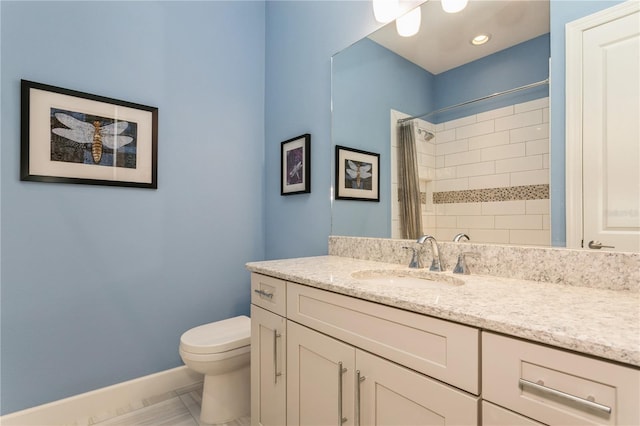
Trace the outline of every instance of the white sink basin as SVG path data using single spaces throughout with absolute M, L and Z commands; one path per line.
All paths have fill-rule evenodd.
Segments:
M 377 284 L 400 287 L 411 288 L 449 288 L 459 286 L 465 284 L 462 280 L 448 275 L 444 275 L 426 270 L 418 269 L 420 270 L 365 270 L 352 273 L 351 277 L 364 283 Z

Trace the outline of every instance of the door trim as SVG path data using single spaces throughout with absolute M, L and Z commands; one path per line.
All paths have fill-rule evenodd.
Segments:
M 566 46 L 565 105 L 566 109 L 565 118 L 565 166 L 566 240 L 566 248 L 581 248 L 583 236 L 583 196 L 582 177 L 583 173 L 582 162 L 583 156 L 582 145 L 583 113 L 582 107 L 583 103 L 582 79 L 583 67 L 583 32 L 595 27 L 640 11 L 640 1 L 627 1 L 577 20 L 567 23 L 565 28 L 566 38 Z

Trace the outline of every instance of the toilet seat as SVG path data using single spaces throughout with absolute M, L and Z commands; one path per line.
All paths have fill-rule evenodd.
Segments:
M 251 332 L 251 327 L 250 318 L 246 316 L 239 316 L 220 321 L 202 325 L 191 329 L 182 334 L 180 341 L 180 349 L 185 352 L 192 354 L 217 354 L 232 351 L 237 349 L 241 352 L 249 351 Z M 232 354 L 225 354 L 228 356 Z

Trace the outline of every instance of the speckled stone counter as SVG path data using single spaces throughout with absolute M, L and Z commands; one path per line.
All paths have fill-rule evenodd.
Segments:
M 395 307 L 538 342 L 640 367 L 640 294 L 636 292 L 584 287 L 538 281 L 482 275 L 455 275 L 450 272 L 440 273 L 451 279 L 461 279 L 464 284 L 455 286 L 441 285 L 413 288 L 401 285 L 382 284 L 371 280 L 353 278 L 352 274 L 359 271 L 410 270 L 404 265 L 328 255 L 324 256 L 247 263 L 247 268 L 251 271 Z

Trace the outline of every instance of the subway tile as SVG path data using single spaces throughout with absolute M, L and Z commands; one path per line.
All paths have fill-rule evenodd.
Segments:
M 543 218 L 543 230 L 550 230 L 550 215 L 546 214 L 542 216 Z
M 472 242 L 494 243 L 497 244 L 509 244 L 509 230 L 483 229 L 477 229 L 467 233 L 469 236 Z M 482 262 L 482 253 L 479 261 Z
M 538 109 L 542 109 L 548 107 L 549 107 L 549 97 L 545 97 L 534 100 L 518 104 L 515 105 L 515 113 L 520 113 Z
M 465 165 L 460 165 L 456 167 L 456 176 L 459 177 L 480 176 L 483 175 L 490 175 L 495 173 L 495 161 L 488 161 L 490 162 L 485 162 L 469 164 Z
M 444 204 L 436 204 L 435 207 L 435 213 L 437 216 L 446 215 L 446 206 L 448 205 Z
M 436 222 L 437 228 L 456 228 L 457 224 L 457 216 L 436 216 Z
M 435 238 L 439 241 L 452 241 L 455 236 L 456 235 L 461 232 L 468 234 L 469 230 L 465 229 L 453 228 L 439 228 L 434 231 Z M 449 268 L 449 265 L 445 265 L 445 267 Z
M 452 129 L 448 130 L 438 131 L 434 140 L 436 144 L 436 145 L 453 141 L 456 139 L 456 134 L 455 129 Z
M 539 200 L 527 200 L 525 205 L 526 209 L 526 214 L 539 214 L 548 215 L 550 211 L 550 199 L 541 199 Z
M 521 157 L 525 156 L 526 151 L 526 147 L 524 143 L 519 144 L 513 144 L 501 146 L 487 148 L 481 149 L 481 161 L 499 160 L 508 158 Z
M 499 108 L 482 113 L 478 113 L 476 117 L 478 122 L 484 121 L 501 117 L 508 116 L 514 114 L 514 106 L 510 105 L 502 108 Z
M 477 122 L 476 115 L 469 115 L 471 116 L 464 117 L 446 122 L 444 123 L 445 127 L 445 129 L 454 129 L 472 124 Z
M 437 227 L 437 216 L 430 214 L 423 216 L 423 227 L 427 227 L 427 229 L 433 229 Z
M 525 200 L 515 200 L 513 201 L 485 202 L 481 203 L 481 210 L 483 215 L 505 215 L 526 214 L 526 207 Z
M 495 228 L 500 229 L 523 230 L 528 229 L 539 230 L 543 229 L 543 224 L 542 215 L 502 215 L 498 216 L 495 216 Z
M 535 185 L 540 184 L 549 184 L 549 169 L 543 169 L 539 170 L 518 172 L 511 173 L 511 186 Z
M 534 110 L 510 116 L 496 119 L 495 122 L 495 130 L 497 131 L 506 130 L 530 126 L 538 124 L 542 124 L 542 110 Z
M 508 145 L 510 142 L 510 138 L 509 131 L 502 131 L 474 137 L 468 139 L 468 149 L 471 150 L 479 149 L 496 146 L 503 145 Z
M 457 228 L 480 229 L 490 229 L 494 228 L 494 216 L 457 216 Z
M 435 125 L 434 130 L 437 132 L 441 132 L 445 130 L 445 126 L 444 123 L 440 123 Z
M 508 172 L 503 174 L 498 174 L 483 176 L 476 176 L 468 178 L 468 185 L 469 189 L 477 189 L 498 188 L 502 188 L 510 186 L 510 176 Z
M 530 156 L 520 157 L 502 160 L 496 160 L 495 165 L 496 173 L 502 173 L 542 169 L 543 158 L 542 155 L 536 155 L 534 156 Z
M 481 150 L 475 150 L 471 151 L 446 155 L 444 157 L 445 159 L 444 166 L 448 167 L 451 166 L 455 166 L 463 164 L 467 164 L 476 163 L 481 161 Z
M 511 244 L 532 245 L 546 246 L 550 245 L 550 230 L 510 230 L 509 232 L 510 236 L 509 241 Z
M 429 167 L 435 167 L 435 155 L 423 154 L 418 156 L 418 161 L 419 165 L 421 165 Z
M 544 108 L 543 111 L 543 123 L 549 123 L 549 118 L 550 108 Z
M 435 176 L 437 180 L 444 179 L 450 179 L 458 177 L 456 173 L 457 168 L 455 167 L 446 167 L 444 168 L 436 169 L 435 174 Z M 461 177 L 465 177 L 463 176 L 458 176 Z
M 435 186 L 434 191 L 439 192 L 452 191 L 456 191 L 469 189 L 468 187 L 469 183 L 468 178 L 461 178 L 459 179 L 448 179 L 438 180 L 435 182 Z
M 437 155 L 445 155 L 454 153 L 465 152 L 469 150 L 469 145 L 467 139 L 462 139 L 460 140 L 456 140 L 451 142 L 438 144 L 436 147 L 436 151 Z
M 456 139 L 470 138 L 473 137 L 487 134 L 495 132 L 494 120 L 489 120 L 478 123 L 456 128 Z
M 436 156 L 435 161 L 435 167 L 438 168 L 445 167 L 445 156 L 443 155 L 441 156 Z
M 538 154 L 542 154 L 549 153 L 549 139 L 543 139 L 539 140 L 529 141 L 525 142 L 526 148 L 526 155 L 529 156 Z
M 441 214 L 448 215 L 479 215 L 483 214 L 482 211 L 481 203 L 457 203 L 441 204 L 441 206 L 444 206 L 443 213 Z
M 510 135 L 510 143 L 517 143 L 532 140 L 549 139 L 549 124 L 547 123 L 540 124 L 513 129 L 509 131 Z
M 550 168 L 550 158 L 549 154 L 543 154 L 543 168 L 548 169 Z

